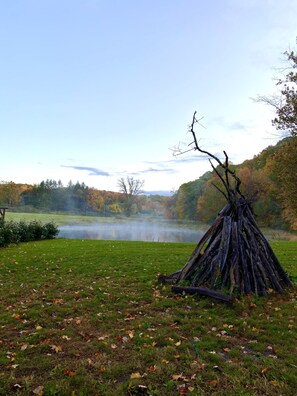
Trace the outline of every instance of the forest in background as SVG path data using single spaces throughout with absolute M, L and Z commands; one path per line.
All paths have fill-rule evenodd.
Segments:
M 250 201 L 254 210 L 259 225 L 263 227 L 280 228 L 293 230 L 297 230 L 297 137 L 287 137 L 274 146 L 269 146 L 251 160 L 246 160 L 241 164 L 232 166 L 242 182 L 241 189 L 243 193 Z M 219 187 L 220 181 L 215 172 L 207 172 L 198 179 L 181 185 L 174 197 L 172 197 L 170 217 L 180 219 L 195 219 L 202 222 L 211 223 L 215 218 L 217 214 L 225 204 L 225 198 L 215 186 Z
M 270 146 L 253 158 L 233 167 L 242 182 L 241 189 L 245 196 L 250 200 L 260 226 L 293 230 L 297 230 L 297 136 L 284 138 L 274 146 Z M 37 185 L 19 184 L 12 182 L 0 182 L 0 206 L 7 207 L 12 211 L 23 212 L 39 212 L 70 213 L 101 216 L 125 215 L 125 197 L 124 193 L 99 190 L 88 186 L 83 183 L 75 183 L 70 182 L 65 187 L 60 181 L 46 180 Z M 142 215 L 162 217 L 169 219 L 199 221 L 205 223 L 211 223 L 225 204 L 225 199 L 215 186 L 219 186 L 220 181 L 215 172 L 209 171 L 196 180 L 182 184 L 172 196 L 148 195 L 141 194 L 134 197 L 132 209 L 132 215 Z

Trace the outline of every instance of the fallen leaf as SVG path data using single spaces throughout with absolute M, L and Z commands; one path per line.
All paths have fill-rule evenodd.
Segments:
M 208 382 L 209 385 L 215 387 L 217 386 L 218 382 L 217 380 L 212 380 Z
M 148 366 L 147 371 L 151 372 L 155 372 L 157 368 L 157 366 L 155 365 L 153 365 L 149 367 Z
M 187 393 L 187 389 L 185 384 L 180 384 L 182 385 L 178 385 L 177 388 L 179 396 L 185 396 Z
M 68 340 L 67 341 L 71 340 L 71 338 L 66 335 L 64 335 L 63 334 L 62 339 Z
M 39 386 L 33 390 L 33 393 L 39 396 L 42 396 L 43 395 L 43 391 L 44 387 L 43 386 Z
M 76 373 L 73 371 L 66 369 L 64 370 L 64 374 L 65 374 L 70 377 L 72 377 L 76 376 Z
M 53 304 L 57 305 L 58 304 L 62 304 L 64 300 L 61 298 L 59 299 L 55 299 L 53 300 Z
M 59 346 L 55 345 L 51 345 L 51 349 L 56 353 L 58 353 L 62 352 L 62 347 L 58 345 Z
M 134 336 L 135 330 L 128 330 L 127 332 L 128 336 L 132 339 Z
M 21 351 L 25 351 L 28 347 L 28 344 L 23 344 L 21 347 Z
M 181 345 L 181 341 L 179 341 L 175 343 L 175 346 L 180 346 Z
M 131 379 L 137 379 L 142 378 L 142 375 L 138 372 L 134 372 L 136 373 L 132 373 L 130 376 Z
M 172 380 L 176 381 L 180 379 L 184 379 L 182 372 L 181 374 L 173 375 L 172 376 Z
M 280 386 L 279 382 L 275 380 L 273 380 L 269 381 L 270 384 L 276 387 L 279 387 Z
M 262 369 L 261 372 L 264 376 L 267 372 L 269 368 L 267 367 L 266 367 Z
M 38 325 L 34 328 L 37 330 L 41 330 L 42 328 L 42 326 Z

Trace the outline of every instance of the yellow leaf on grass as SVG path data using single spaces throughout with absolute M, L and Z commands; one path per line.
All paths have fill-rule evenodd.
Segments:
M 68 340 L 67 341 L 71 340 L 71 338 L 66 335 L 64 335 L 63 334 L 62 339 Z
M 185 378 L 183 376 L 183 374 L 178 374 L 176 375 L 172 375 L 172 380 L 176 381 L 180 379 L 181 379 Z
M 179 341 L 175 343 L 175 346 L 180 346 L 181 345 L 181 341 Z
M 128 330 L 127 332 L 128 336 L 132 339 L 134 336 L 135 330 Z
M 41 330 L 42 328 L 42 326 L 38 325 L 34 328 L 37 330 Z
M 276 387 L 281 385 L 279 383 L 279 382 L 275 380 L 273 380 L 269 381 L 270 384 Z
M 131 379 L 137 379 L 142 378 L 142 375 L 138 372 L 134 372 L 136 373 L 132 373 L 130 376 Z
M 51 345 L 51 349 L 56 353 L 58 353 L 62 352 L 62 347 L 58 345 Z

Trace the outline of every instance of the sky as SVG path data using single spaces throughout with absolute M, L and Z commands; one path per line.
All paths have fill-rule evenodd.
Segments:
M 60 180 L 65 186 L 71 180 L 102 190 L 119 191 L 118 180 L 130 176 L 144 181 L 143 191 L 175 191 L 182 184 L 196 179 L 211 168 L 207 158 L 196 152 L 191 152 L 175 157 L 173 153 L 175 146 L 187 151 L 192 137 L 187 131 L 195 110 L 204 127 L 197 127 L 196 132 L 201 148 L 220 156 L 224 149 L 232 162 L 236 164 L 252 158 L 268 146 L 276 143 L 280 138 L 271 124 L 274 113 L 268 106 L 252 101 L 259 95 L 269 95 L 275 93 L 275 79 L 285 65 L 283 51 L 296 48 L 297 24 L 297 0 L 134 0 L 0 0 L 0 134 L 1 138 L 0 181 L 35 184 L 47 179 Z

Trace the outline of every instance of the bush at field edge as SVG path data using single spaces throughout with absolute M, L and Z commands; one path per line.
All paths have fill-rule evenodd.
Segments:
M 12 244 L 23 242 L 35 241 L 55 238 L 59 232 L 58 227 L 52 222 L 47 223 L 43 224 L 37 221 L 32 221 L 28 223 L 23 221 L 17 222 L 10 221 L 8 222 L 0 221 L 0 247 L 5 247 Z

